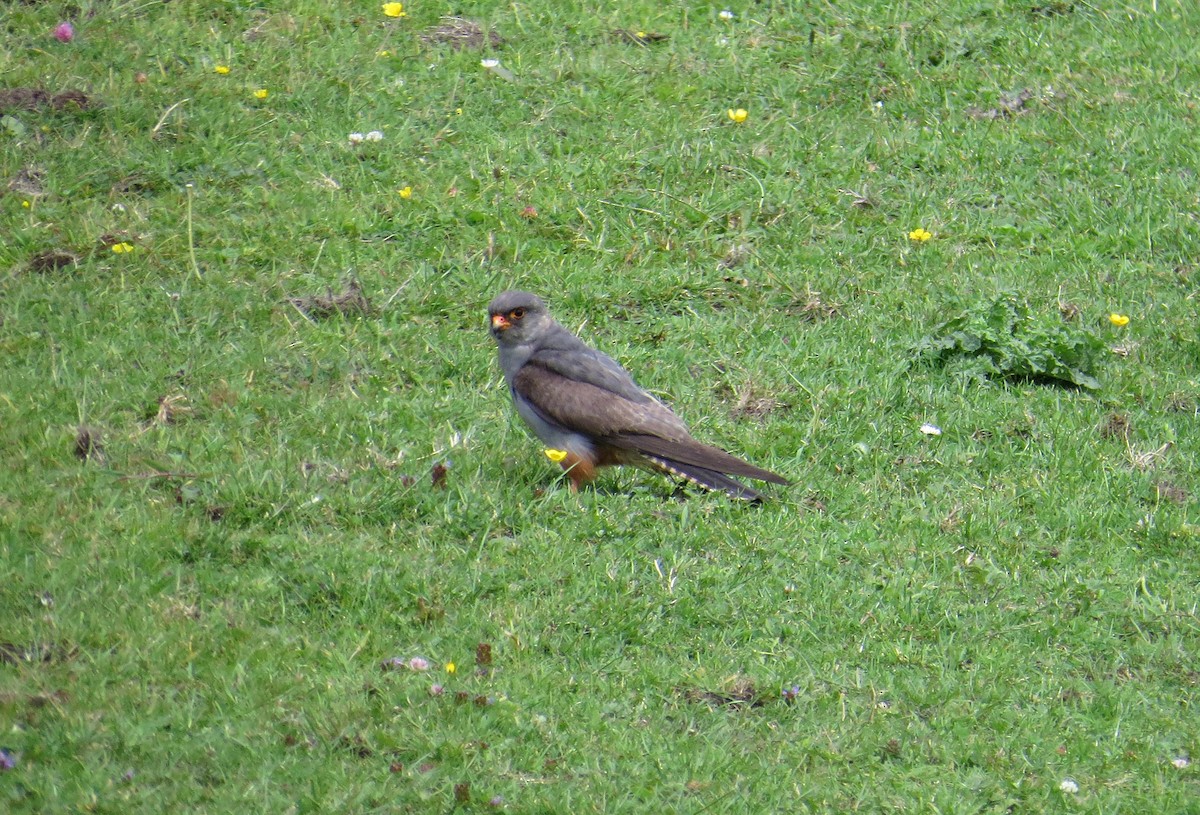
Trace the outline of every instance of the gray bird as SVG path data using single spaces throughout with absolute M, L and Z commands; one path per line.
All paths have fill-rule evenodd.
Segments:
M 685 424 L 666 406 L 638 386 L 627 371 L 609 356 L 593 349 L 555 321 L 540 298 L 524 291 L 505 291 L 489 304 L 490 330 L 498 345 L 500 364 L 518 414 L 548 447 L 547 455 L 560 459 L 556 451 L 565 453 L 559 462 L 570 478 L 573 491 L 594 478 L 598 467 L 617 465 L 637 465 L 682 478 L 710 490 L 723 491 L 733 498 L 761 501 L 760 494 L 729 476 L 739 476 L 786 485 L 787 479 L 694 439 Z

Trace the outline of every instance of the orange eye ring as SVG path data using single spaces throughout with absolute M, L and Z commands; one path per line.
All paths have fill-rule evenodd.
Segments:
M 509 316 L 511 320 L 516 321 L 522 319 L 525 315 L 525 309 L 520 307 L 511 311 Z

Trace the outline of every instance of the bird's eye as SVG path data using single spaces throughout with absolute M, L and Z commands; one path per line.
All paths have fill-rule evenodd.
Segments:
M 516 308 L 510 312 L 511 319 L 515 321 L 523 318 L 525 314 L 525 308 Z

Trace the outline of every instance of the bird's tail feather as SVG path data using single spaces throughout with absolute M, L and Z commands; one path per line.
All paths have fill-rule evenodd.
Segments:
M 679 477 L 706 489 L 724 492 L 732 498 L 756 502 L 761 502 L 762 496 L 757 491 L 720 472 L 713 470 L 647 453 L 645 457 L 651 467 L 665 473 Z
M 745 461 L 718 448 L 690 439 L 665 439 L 657 436 L 637 434 L 622 434 L 605 439 L 607 443 L 620 448 L 633 450 L 647 456 L 671 462 L 675 465 L 700 472 L 741 476 L 784 485 L 791 483 L 786 478 Z M 734 484 L 739 483 L 725 477 Z

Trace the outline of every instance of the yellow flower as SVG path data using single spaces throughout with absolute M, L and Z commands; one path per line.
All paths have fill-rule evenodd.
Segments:
M 390 56 L 391 52 L 385 49 L 377 52 L 377 57 L 385 58 Z
M 564 451 L 555 449 L 547 448 L 544 453 L 548 459 L 555 463 L 560 463 L 565 460 L 568 454 Z
M 114 253 L 119 254 L 129 253 L 133 252 L 135 247 L 131 244 L 126 242 L 121 242 L 112 245 L 110 250 Z
M 269 91 L 266 89 L 256 89 L 253 93 L 253 95 L 256 99 L 263 100 L 267 99 L 269 95 Z
M 401 198 L 407 200 L 412 198 L 413 191 L 411 186 L 405 186 L 397 192 Z
M 23 200 L 21 204 L 23 208 L 27 209 L 31 208 L 31 202 L 28 200 Z
M 231 69 L 228 65 L 221 64 L 214 66 L 214 72 L 220 75 L 228 75 Z
M 644 39 L 648 36 L 645 31 L 635 31 L 635 37 L 639 39 Z
M 934 235 L 923 228 L 918 227 L 918 228 L 908 233 L 908 238 L 912 241 L 920 243 L 930 240 Z
M 448 662 L 445 666 L 445 671 L 449 674 L 455 674 L 457 669 L 456 663 L 452 662 Z
M 382 5 L 383 14 L 389 17 L 398 18 L 406 16 L 406 12 L 404 12 L 402 3 L 396 2 L 390 2 Z
M 1130 318 L 1126 315 L 1114 312 L 1109 315 L 1110 322 L 1115 326 L 1120 327 L 1124 327 L 1130 322 Z
M 735 123 L 742 123 L 746 121 L 748 117 L 748 111 L 739 107 L 738 109 L 729 109 L 727 112 L 729 119 Z

